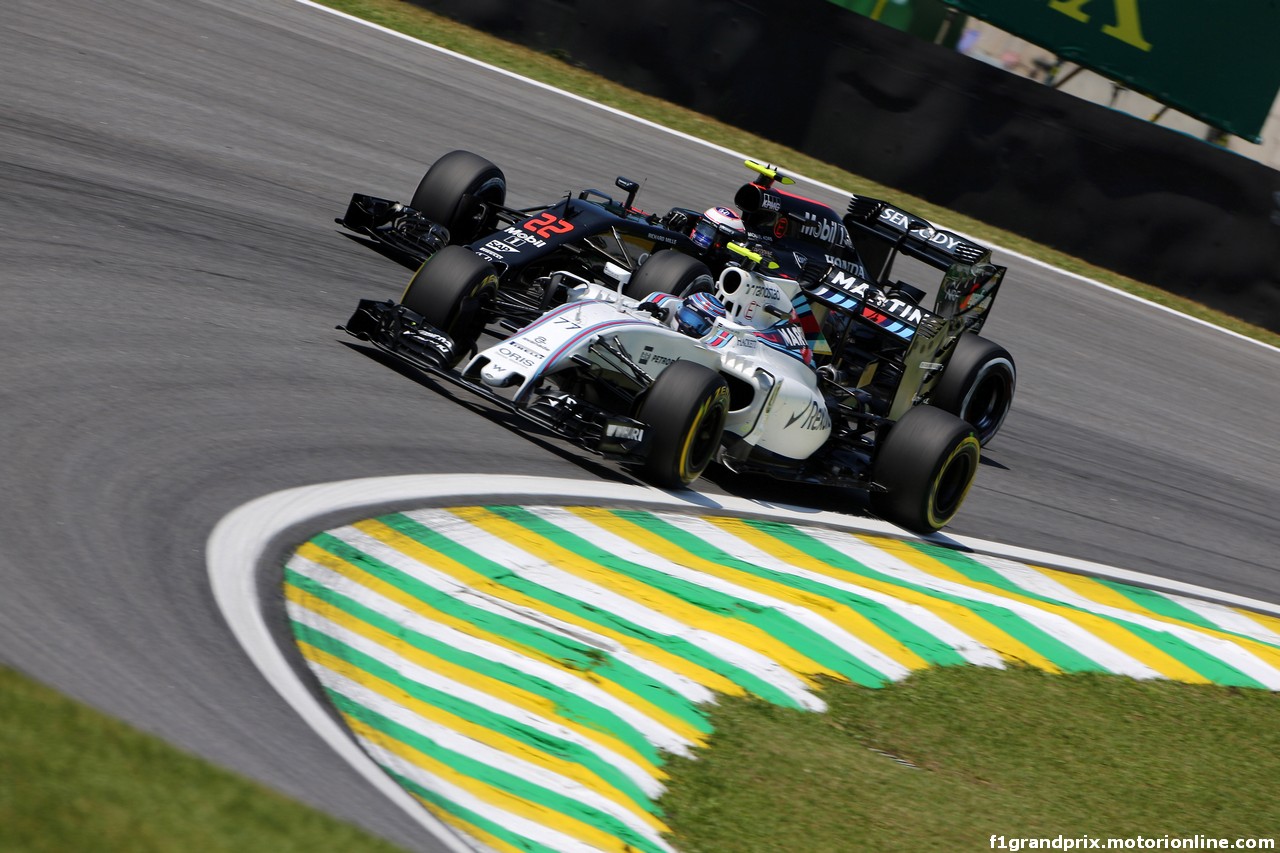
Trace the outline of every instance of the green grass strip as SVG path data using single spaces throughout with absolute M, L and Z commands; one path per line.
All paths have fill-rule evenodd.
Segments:
M 880 691 L 837 683 L 822 692 L 830 707 L 828 714 L 803 715 L 736 699 L 723 701 L 712 711 L 717 733 L 709 751 L 694 760 L 674 759 L 669 789 L 661 799 L 681 853 L 776 853 L 780 851 L 875 851 L 881 853 L 990 850 L 989 837 L 1066 837 L 1209 836 L 1276 838 L 1276 791 L 1280 789 L 1280 694 L 1096 674 L 1061 675 L 1023 668 L 955 667 L 923 670 Z M 914 767 L 898 764 L 884 753 L 910 762 Z
M 592 729 L 608 733 L 637 751 L 652 763 L 660 763 L 661 755 L 640 731 L 613 712 L 584 699 L 575 693 L 539 677 L 408 629 L 393 619 L 369 608 L 359 602 L 320 583 L 290 570 L 286 570 L 285 579 L 287 583 L 311 594 L 362 622 L 391 634 L 414 648 L 518 690 L 548 699 L 555 703 L 556 713 L 566 719 L 582 723 Z
M 436 760 L 457 772 L 532 803 L 587 824 L 613 836 L 640 850 L 659 853 L 660 849 L 633 828 L 617 818 L 567 795 L 531 782 L 518 774 L 486 763 L 465 753 L 456 751 L 433 740 L 332 689 L 325 689 L 332 703 L 343 715 L 360 722 L 420 753 Z
M 615 767 L 584 747 L 505 716 L 489 708 L 403 676 L 394 668 L 362 652 L 323 632 L 295 622 L 293 628 L 297 641 L 324 651 L 356 667 L 371 677 L 402 690 L 420 701 L 474 724 L 521 742 L 532 750 L 549 754 L 580 765 L 642 807 L 651 810 L 652 804 L 647 794 L 633 781 Z
M 1208 680 L 1226 686 L 1259 688 L 1266 689 L 1264 685 L 1228 663 L 1168 631 L 1149 627 L 1118 617 L 1108 616 L 1025 589 L 993 569 L 961 552 L 927 543 L 911 542 L 912 547 L 943 563 L 975 583 L 985 584 L 1038 602 L 1092 615 L 1106 620 L 1131 633 L 1137 638 L 1162 651 Z
M 476 626 L 479 636 L 494 634 L 559 662 L 564 666 L 614 683 L 705 733 L 711 730 L 705 714 L 693 703 L 669 687 L 599 649 L 562 634 L 468 604 L 421 581 L 326 533 L 312 538 L 312 544 L 360 568 L 369 574 L 394 586 L 431 609 Z
M 742 519 L 744 523 L 835 568 L 964 607 L 1028 647 L 1066 672 L 1106 672 L 1105 667 L 1058 639 L 1003 605 L 978 601 L 934 589 L 879 572 L 794 526 L 755 519 Z
M 10 853 L 173 853 L 178 850 L 205 853 L 314 853 L 321 850 L 349 853 L 393 853 L 400 848 L 245 777 L 209 763 L 156 737 L 67 697 L 12 670 L 0 666 L 0 850 Z M 317 755 L 295 756 L 262 727 L 235 695 L 192 694 L 176 701 L 203 704 L 195 713 L 226 730 L 205 746 L 215 750 L 218 737 L 243 738 L 257 745 L 263 757 L 258 771 L 286 779 L 293 759 L 301 766 L 317 767 Z M 163 693 L 133 696 L 142 703 L 166 701 Z M 173 690 L 198 690 L 194 681 Z M 306 791 L 305 780 L 295 779 L 295 789 Z M 138 685 L 120 682 L 121 691 Z M 288 714 L 274 721 L 289 724 Z M 119 672 L 103 677 L 128 678 Z
M 883 686 L 889 679 L 886 674 L 869 665 L 854 654 L 779 610 L 626 560 L 520 507 L 485 507 L 490 511 L 507 519 L 595 564 L 666 593 L 711 613 L 732 618 L 754 626 L 829 670 L 840 673 L 850 681 L 872 687 Z
M 882 603 L 815 578 L 801 577 L 788 572 L 766 568 L 741 560 L 655 514 L 636 510 L 616 510 L 611 514 L 659 534 L 669 542 L 693 556 L 757 578 L 774 582 L 807 594 L 829 599 L 863 616 L 878 626 L 899 643 L 932 665 L 961 665 L 966 660 L 948 644 Z
M 602 610 L 568 594 L 529 580 L 513 571 L 478 554 L 461 544 L 404 515 L 385 516 L 378 520 L 425 546 L 462 564 L 492 581 L 550 606 L 572 614 L 590 623 L 603 626 L 642 641 L 724 677 L 746 690 L 771 702 L 790 707 L 800 707 L 798 702 L 783 690 L 748 670 L 720 657 L 683 637 L 655 633 L 620 615 Z

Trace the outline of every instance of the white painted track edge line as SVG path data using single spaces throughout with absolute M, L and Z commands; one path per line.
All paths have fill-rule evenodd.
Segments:
M 556 94 L 675 137 L 739 159 L 753 159 L 752 155 L 745 154 L 707 140 L 660 124 L 574 93 L 400 32 L 309 0 L 292 0 L 297 3 L 315 9 L 507 77 L 533 87 Z M 1048 262 L 957 231 L 959 235 L 1020 260 L 1060 274 L 1111 293 L 1143 304 L 1207 328 L 1280 354 L 1280 348 L 1104 283 L 1055 266 Z M 830 192 L 847 195 L 850 191 L 788 170 L 789 176 Z

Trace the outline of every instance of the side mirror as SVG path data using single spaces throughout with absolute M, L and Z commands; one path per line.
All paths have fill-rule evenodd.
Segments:
M 627 193 L 627 198 L 625 204 L 625 208 L 630 211 L 633 207 L 635 199 L 641 185 L 637 182 L 620 176 L 616 180 L 615 185 Z

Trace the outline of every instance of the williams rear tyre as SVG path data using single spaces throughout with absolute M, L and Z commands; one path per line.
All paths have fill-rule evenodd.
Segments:
M 494 267 L 463 246 L 446 246 L 425 261 L 409 282 L 401 299 L 401 304 L 424 318 L 428 324 L 448 334 L 454 343 L 454 355 L 448 364 L 455 365 L 466 354 L 475 348 L 479 336 L 487 323 L 498 288 L 498 277 Z
M 506 181 L 503 172 L 489 160 L 467 151 L 457 150 L 445 154 L 430 167 L 414 192 L 410 206 L 432 222 L 444 226 L 449 232 L 451 244 L 466 244 L 495 229 L 496 220 L 487 205 L 501 206 L 505 203 Z
M 1011 407 L 1016 384 L 1016 368 L 1012 357 L 1006 349 L 976 334 L 965 333 L 960 338 L 942 375 L 930 396 L 931 405 L 960 417 L 973 427 L 982 445 L 986 445 L 999 430 Z
M 980 458 L 980 445 L 972 426 L 954 415 L 931 406 L 916 406 L 891 426 L 876 450 L 872 471 L 873 481 L 885 490 L 873 489 L 869 494 L 871 508 L 884 520 L 918 533 L 933 533 L 948 524 L 958 511 L 976 476 Z
M 624 295 L 641 301 L 654 292 L 668 293 L 682 297 L 695 292 L 713 290 L 714 280 L 709 269 L 702 261 L 674 250 L 665 250 L 654 253 L 636 270 L 622 290 Z
M 729 390 L 724 378 L 711 369 L 694 362 L 679 360 L 667 367 L 658 377 L 642 398 L 635 417 L 647 425 L 650 441 L 648 455 L 640 469 L 644 479 L 660 488 L 679 489 L 687 487 L 702 474 L 718 450 L 729 410 Z

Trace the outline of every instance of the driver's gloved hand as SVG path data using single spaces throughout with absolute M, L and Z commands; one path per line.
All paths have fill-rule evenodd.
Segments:
M 646 312 L 661 322 L 666 322 L 670 315 L 669 310 L 652 302 L 642 302 L 637 306 L 638 310 Z

